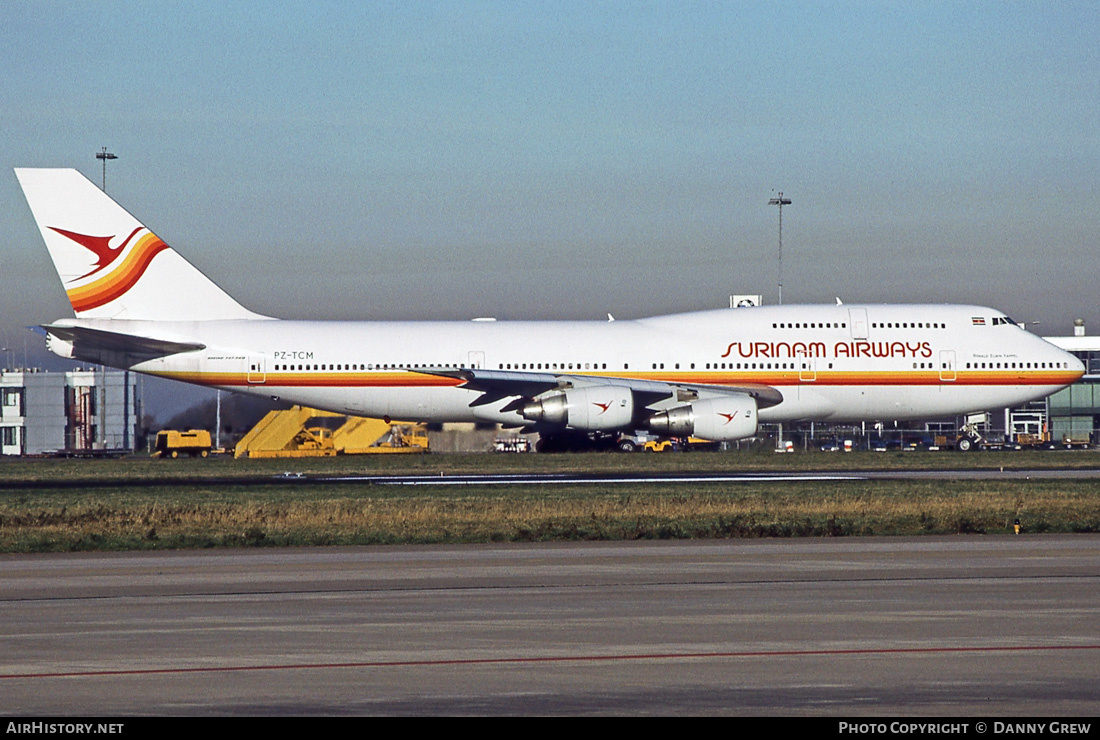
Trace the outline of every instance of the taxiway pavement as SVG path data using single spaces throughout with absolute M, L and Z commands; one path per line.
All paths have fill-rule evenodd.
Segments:
M 0 695 L 7 715 L 623 714 L 1080 716 L 1100 713 L 1100 535 L 1000 536 L 395 547 L 0 556 Z

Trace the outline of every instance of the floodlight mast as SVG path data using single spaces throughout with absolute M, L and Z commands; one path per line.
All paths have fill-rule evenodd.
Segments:
M 106 192 L 105 182 L 106 174 L 106 167 L 107 161 L 117 159 L 117 155 L 108 152 L 106 147 L 104 146 L 101 150 L 95 154 L 96 158 L 102 161 L 103 166 L 102 183 L 101 189 Z
M 107 449 L 106 406 L 106 366 L 101 364 L 100 371 L 101 385 L 99 389 L 100 396 L 98 400 L 99 414 L 100 445 L 101 449 Z M 128 412 L 129 400 L 129 370 L 124 372 L 124 394 L 123 413 L 124 417 L 123 432 L 123 448 L 129 448 L 129 416 Z M 117 159 L 117 155 L 108 152 L 105 146 L 94 156 L 102 162 L 102 183 L 101 188 L 105 193 L 106 169 L 107 161 Z
M 779 268 L 778 291 L 779 304 L 782 305 L 783 301 L 782 289 L 783 285 L 782 238 L 782 210 L 784 205 L 789 205 L 793 202 L 789 198 L 785 198 L 782 191 L 779 191 L 778 197 L 769 199 L 768 204 L 778 206 L 779 212 Z

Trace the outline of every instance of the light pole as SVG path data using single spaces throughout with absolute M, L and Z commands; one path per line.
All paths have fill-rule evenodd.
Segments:
M 107 383 L 106 374 L 106 366 L 101 364 L 101 384 L 99 396 L 99 418 L 100 444 L 103 449 L 107 449 L 106 412 Z M 108 152 L 105 146 L 94 156 L 102 162 L 102 183 L 101 188 L 105 193 L 106 167 L 107 161 L 117 159 L 117 155 Z M 124 421 L 124 446 L 128 446 L 129 435 L 126 426 L 128 422 L 127 408 L 128 404 L 128 391 L 124 390 L 124 403 L 123 409 Z M 124 388 L 128 390 L 128 371 L 124 376 Z
M 107 147 L 103 146 L 101 151 L 96 153 L 96 158 L 102 161 L 103 166 L 102 183 L 101 189 L 106 192 L 105 184 L 106 170 L 106 165 L 107 161 L 117 159 L 116 155 L 107 151 Z
M 769 199 L 768 204 L 778 206 L 779 212 L 779 276 L 778 285 L 779 303 L 781 306 L 783 302 L 782 291 L 783 284 L 782 255 L 782 210 L 784 205 L 789 205 L 793 202 L 789 198 L 785 198 L 782 191 L 779 191 L 778 197 Z

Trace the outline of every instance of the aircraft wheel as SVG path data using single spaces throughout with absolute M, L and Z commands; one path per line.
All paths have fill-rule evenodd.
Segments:
M 969 451 L 973 449 L 973 444 L 971 439 L 965 437 L 958 440 L 957 445 L 957 449 L 964 452 Z
M 637 448 L 635 444 L 628 440 L 624 440 L 619 443 L 618 449 L 623 452 L 635 452 Z

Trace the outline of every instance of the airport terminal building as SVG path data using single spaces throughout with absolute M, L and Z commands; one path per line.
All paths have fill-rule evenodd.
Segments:
M 1056 441 L 1065 438 L 1088 438 L 1092 444 L 1098 443 L 1097 432 L 1100 427 L 1100 336 L 1085 336 L 1083 321 L 1078 320 L 1075 324 L 1075 335 L 1068 337 L 1045 337 L 1047 341 L 1077 356 L 1085 364 L 1085 375 L 1076 383 L 1058 392 L 1046 399 L 1046 409 L 1051 439 Z

